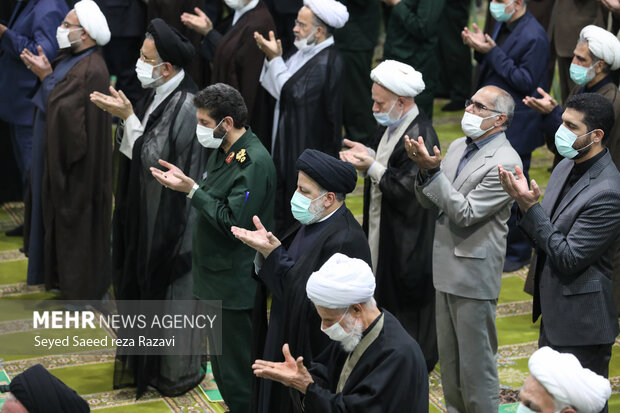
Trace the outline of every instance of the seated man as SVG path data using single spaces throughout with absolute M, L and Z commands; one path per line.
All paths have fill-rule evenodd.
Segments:
M 571 354 L 562 354 L 548 347 L 542 347 L 531 356 L 528 363 L 530 374 L 525 381 L 520 393 L 521 403 L 517 412 L 529 413 L 534 411 L 544 413 L 560 412 L 565 413 L 599 413 L 611 395 L 611 387 L 609 381 L 588 369 L 583 368 L 577 359 Z
M 88 403 L 79 396 L 76 392 L 46 370 L 40 363 L 29 368 L 20 374 L 14 377 L 9 386 L 3 386 L 0 391 L 10 391 L 4 402 L 1 413 L 27 413 L 50 412 L 67 412 L 78 413 L 90 411 Z
M 293 359 L 287 344 L 283 346 L 285 361 L 281 363 L 257 360 L 252 367 L 257 376 L 278 381 L 303 393 L 303 408 L 305 412 L 350 412 L 354 411 L 375 412 L 428 412 L 428 381 L 424 358 L 420 348 L 390 313 L 378 309 L 374 300 L 375 281 L 371 268 L 364 261 L 336 253 L 319 270 L 310 276 L 306 289 L 308 298 L 312 301 L 322 320 L 321 330 L 334 341 L 307 371 L 302 358 Z

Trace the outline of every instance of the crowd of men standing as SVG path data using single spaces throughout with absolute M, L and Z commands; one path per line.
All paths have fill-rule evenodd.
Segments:
M 429 373 L 440 362 L 444 396 L 449 412 L 497 412 L 499 401 L 495 315 L 503 271 L 515 271 L 532 262 L 526 288 L 534 297 L 534 321 L 542 316 L 539 345 L 574 354 L 583 367 L 607 378 L 620 305 L 620 143 L 618 80 L 620 42 L 613 32 L 620 7 L 610 0 L 490 0 L 486 29 L 468 28 L 470 0 L 296 0 L 149 0 L 22 0 L 13 2 L 0 23 L 0 117 L 7 131 L 4 147 L 10 146 L 18 199 L 25 200 L 26 216 L 23 232 L 29 284 L 43 284 L 68 299 L 101 299 L 110 292 L 119 300 L 222 300 L 222 346 L 211 358 L 215 380 L 231 412 L 352 411 L 426 411 Z M 169 396 L 184 394 L 204 378 L 200 356 L 119 356 L 115 365 L 114 386 L 135 386 L 139 398 L 150 385 Z M 461 124 L 464 136 L 442 150 L 432 122 L 434 97 L 450 98 L 443 111 L 466 109 Z M 539 204 L 540 190 L 528 174 L 533 150 L 546 143 L 556 156 L 546 196 Z M 363 223 L 357 221 L 344 202 L 360 177 L 364 179 Z M 548 93 L 557 59 L 562 105 Z M 382 60 L 377 66 L 372 61 L 382 23 L 385 30 Z M 15 198 L 8 184 L 1 195 Z M 399 375 L 404 387 L 391 386 Z

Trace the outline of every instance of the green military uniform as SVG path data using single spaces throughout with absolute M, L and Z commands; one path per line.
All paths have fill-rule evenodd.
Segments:
M 434 94 L 437 82 L 437 58 L 435 49 L 438 43 L 439 20 L 446 0 L 402 0 L 391 10 L 386 29 L 386 38 L 384 48 L 384 58 L 396 60 L 410 65 L 415 69 L 422 73 L 425 84 L 424 92 L 415 97 L 416 104 L 424 111 L 428 118 L 432 119 L 432 114 Z
M 343 122 L 347 138 L 358 142 L 367 143 L 374 137 L 377 127 L 376 121 L 372 115 L 372 105 L 370 72 L 375 48 L 379 32 L 380 10 L 378 0 L 340 0 L 348 9 L 349 19 L 344 27 L 335 31 L 335 43 L 343 58 L 346 71 L 343 102 Z
M 251 314 L 256 286 L 252 275 L 255 251 L 235 238 L 230 231 L 231 226 L 254 228 L 252 217 L 257 214 L 267 229 L 272 229 L 276 183 L 276 172 L 272 159 L 255 134 L 249 128 L 225 154 L 220 148 L 211 154 L 207 163 L 206 175 L 193 195 L 191 202 L 197 213 L 193 236 L 192 258 L 194 286 L 194 296 L 204 300 L 222 300 L 222 355 L 211 357 L 215 379 L 224 399 L 232 413 L 244 413 L 248 411 L 253 377 L 251 369 L 250 353 L 252 336 Z

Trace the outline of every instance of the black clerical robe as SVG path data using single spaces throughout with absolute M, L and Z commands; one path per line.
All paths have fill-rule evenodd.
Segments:
M 375 297 L 379 305 L 394 313 L 412 337 L 418 341 L 423 350 L 430 371 L 437 361 L 436 335 L 434 325 L 434 290 L 432 278 L 432 252 L 437 209 L 424 209 L 415 198 L 415 180 L 420 167 L 407 156 L 403 138 L 406 134 L 411 137 L 422 136 L 430 154 L 434 145 L 439 147 L 439 140 L 430 120 L 421 110 L 401 136 L 393 136 L 389 139 L 398 139 L 386 166 L 386 170 L 378 184 L 381 195 L 378 259 L 375 271 L 376 283 Z M 366 177 L 364 189 L 364 230 L 368 235 L 372 178 Z M 370 147 L 376 151 L 387 128 L 380 127 L 376 136 Z M 414 319 L 418 322 L 412 322 L 408 319 Z
M 273 251 L 264 262 L 258 274 L 259 285 L 254 312 L 254 356 L 265 360 L 282 361 L 282 345 L 287 342 L 294 354 L 303 355 L 305 360 L 309 361 L 323 350 L 331 341 L 320 329 L 321 320 L 313 305 L 306 295 L 306 284 L 311 273 L 319 269 L 333 254 L 340 252 L 350 257 L 363 259 L 370 265 L 370 252 L 366 238 L 359 224 L 344 204 L 327 220 L 306 226 L 295 224 L 282 239 L 282 246 Z M 288 396 L 289 390 L 277 383 L 257 378 L 254 394 L 253 408 L 262 413 L 293 411 L 292 400 Z M 272 300 L 268 329 L 266 317 L 266 301 L 270 292 Z
M 257 47 L 253 33 L 257 32 L 268 38 L 269 31 L 275 31 L 275 24 L 267 6 L 260 0 L 256 7 L 244 13 L 234 25 L 232 24 L 234 13 L 229 14 L 215 30 L 211 30 L 204 38 L 201 44 L 200 53 L 204 58 L 212 63 L 212 72 L 211 83 L 225 83 L 237 89 L 244 99 L 248 112 L 248 123 L 266 148 L 270 151 L 271 143 L 271 134 L 274 100 L 259 83 L 259 79 L 265 56 L 263 52 Z
M 195 213 L 186 194 L 166 189 L 153 178 L 149 169 L 152 165 L 158 167 L 157 160 L 161 158 L 176 165 L 187 175 L 198 181 L 206 162 L 206 152 L 195 137 L 195 110 L 192 93 L 198 89 L 186 73 L 184 78 L 177 88 L 160 103 L 149 116 L 144 132 L 134 143 L 131 161 L 124 154 L 119 154 L 119 174 L 116 192 L 116 204 L 113 221 L 113 282 L 116 298 L 122 300 L 139 300 L 192 299 L 191 266 L 191 237 Z M 200 361 L 188 356 L 167 356 L 170 361 L 166 370 L 171 377 L 163 377 L 159 366 L 164 356 L 118 356 L 113 385 L 117 388 L 136 384 L 138 398 L 142 395 L 148 384 L 153 385 L 164 395 L 175 396 L 191 389 L 202 379 L 199 373 Z M 154 97 L 155 89 L 149 89 L 147 95 L 135 108 L 136 116 L 141 120 Z M 122 125 L 116 132 L 122 134 Z
M 378 319 L 368 328 L 358 347 L 363 344 L 368 346 L 354 365 L 340 392 L 338 389 L 341 373 L 349 354 L 343 350 L 340 343 L 332 342 L 327 350 L 311 366 L 309 370 L 314 382 L 309 385 L 303 399 L 304 413 L 329 413 L 333 412 L 362 413 L 427 413 L 429 409 L 428 394 L 428 378 L 422 353 L 418 345 L 401 326 L 397 319 L 387 311 L 383 311 L 382 316 L 383 320 Z M 373 327 L 379 327 L 382 320 L 383 325 L 378 334 L 372 331 Z M 367 340 L 372 333 L 374 340 Z M 351 354 L 356 355 L 356 350 Z
M 93 90 L 105 92 L 109 84 L 109 74 L 99 47 L 93 47 L 76 56 L 68 54 L 54 65 L 59 71 L 66 61 L 71 67 L 65 67 L 65 74 L 53 87 L 47 98 L 47 117 L 43 155 L 43 172 L 41 184 L 41 210 L 44 229 L 44 269 L 46 288 L 60 288 L 63 298 L 77 300 L 100 299 L 107 290 L 110 283 L 109 267 L 110 221 L 112 202 L 112 160 L 111 119 L 108 113 L 101 111 L 88 99 Z
M 342 145 L 342 106 L 344 87 L 343 79 L 345 67 L 339 52 L 333 45 L 325 48 L 314 56 L 292 75 L 283 86 L 280 95 L 280 110 L 277 128 L 277 133 L 272 150 L 272 154 L 278 175 L 278 187 L 276 197 L 276 230 L 279 234 L 295 222 L 290 211 L 290 201 L 297 184 L 296 160 L 305 149 L 315 149 L 337 157 Z

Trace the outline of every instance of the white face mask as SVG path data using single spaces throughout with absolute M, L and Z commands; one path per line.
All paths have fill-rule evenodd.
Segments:
M 468 112 L 465 112 L 462 119 L 461 124 L 462 129 L 466 136 L 475 139 L 481 136 L 489 130 L 490 130 L 495 126 L 492 126 L 485 130 L 481 129 L 481 123 L 485 120 L 499 115 L 495 114 L 485 118 L 473 114 Z
M 247 1 L 245 0 L 224 0 L 227 6 L 235 10 L 240 10 L 246 6 Z
M 143 88 L 154 87 L 155 82 L 164 76 L 160 75 L 156 78 L 153 78 L 153 70 L 158 67 L 164 64 L 162 63 L 155 65 L 151 65 L 140 59 L 138 59 L 136 63 L 135 71 L 138 79 L 142 85 Z
M 348 352 L 352 352 L 361 340 L 362 334 L 362 327 L 359 323 L 357 318 L 355 324 L 350 333 L 347 333 L 340 324 L 348 313 L 349 309 L 348 307 L 340 320 L 328 328 L 324 329 L 321 326 L 321 329 L 331 340 L 340 342 L 344 350 Z
M 197 138 L 199 142 L 203 147 L 215 149 L 220 147 L 227 132 L 220 138 L 214 138 L 214 132 L 219 126 L 222 123 L 223 119 L 221 120 L 215 128 L 209 128 L 202 125 L 197 125 L 196 132 Z
M 296 48 L 300 51 L 301 51 L 310 47 L 315 43 L 316 39 L 314 35 L 315 35 L 316 28 L 306 37 L 298 40 L 294 40 L 294 44 Z
M 74 29 L 69 29 L 61 26 L 57 28 L 56 38 L 60 49 L 70 48 L 72 44 L 80 42 L 79 39 L 73 42 L 69 40 L 69 33 L 73 31 L 82 30 L 82 28 Z

